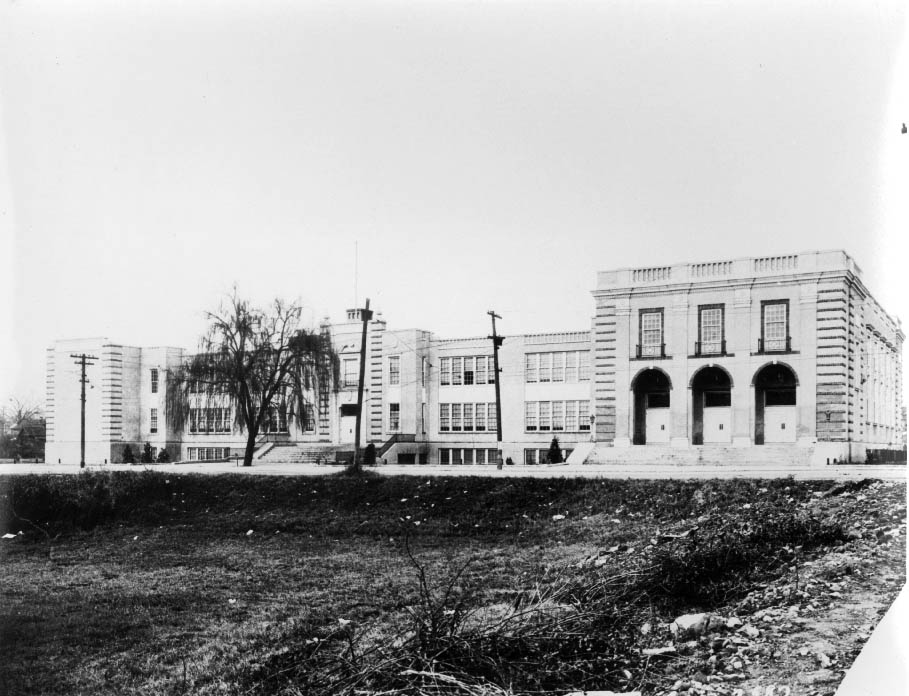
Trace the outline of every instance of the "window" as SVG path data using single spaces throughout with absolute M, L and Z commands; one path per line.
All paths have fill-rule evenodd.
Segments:
M 566 402 L 565 417 L 565 431 L 574 432 L 578 430 L 578 410 L 577 406 L 582 402 L 574 402 L 570 401 Z
M 447 358 L 441 358 L 440 381 L 441 385 L 451 385 L 451 359 L 446 357 Z
M 448 432 L 451 430 L 450 411 L 450 404 L 440 404 L 439 408 L 440 416 L 440 432 Z
M 783 351 L 789 350 L 788 339 L 788 300 L 776 300 L 762 302 L 762 351 L 766 352 Z
M 452 385 L 459 385 L 463 384 L 463 359 L 460 357 L 452 358 Z
M 552 402 L 552 431 L 560 431 L 564 430 L 565 424 L 565 402 L 561 401 Z
M 525 382 L 530 383 L 534 383 L 538 381 L 539 354 L 529 353 L 525 355 Z
M 451 404 L 452 426 L 452 431 L 458 432 L 462 430 L 462 415 L 461 404 Z
M 150 433 L 158 433 L 158 408 L 150 408 Z
M 589 401 L 579 401 L 579 431 L 590 431 L 591 425 L 590 426 Z
M 490 464 L 494 464 L 498 463 L 499 455 L 499 451 L 496 449 L 487 449 L 486 454 L 487 462 Z
M 469 403 L 465 403 L 463 406 L 463 427 L 464 431 L 473 431 L 474 427 L 473 416 L 473 404 Z
M 315 432 L 315 414 L 313 405 L 309 404 L 303 404 L 303 416 L 302 420 L 303 424 L 303 430 L 306 432 Z
M 464 372 L 463 383 L 465 385 L 470 385 L 474 384 L 474 357 L 465 357 L 463 360 L 463 368 Z
M 445 464 L 443 465 L 451 464 L 451 450 L 447 448 L 440 448 L 439 453 L 439 458 L 440 464 Z
M 474 451 L 471 449 L 466 449 L 466 448 L 462 450 L 462 459 L 461 464 L 474 464 Z
M 565 381 L 565 353 L 563 352 L 552 353 L 552 382 L 561 382 Z
M 343 386 L 348 387 L 358 386 L 359 380 L 359 360 L 354 358 L 355 359 L 344 359 L 343 364 Z
M 579 351 L 579 381 L 590 381 L 590 351 Z
M 524 449 L 525 461 L 525 465 L 534 465 L 538 463 L 538 451 L 535 449 Z
M 158 368 L 151 368 L 151 393 L 158 393 L 159 372 Z
M 476 449 L 475 452 L 475 464 L 482 465 L 487 463 L 486 458 L 486 450 L 482 449 Z
M 724 307 L 720 305 L 705 305 L 699 307 L 699 325 L 698 329 L 699 339 L 697 354 L 724 354 Z
M 476 384 L 487 384 L 487 358 L 484 356 L 480 356 L 476 358 Z
M 400 403 L 389 403 L 389 417 L 388 432 L 398 432 L 400 428 Z
M 486 430 L 486 403 L 475 404 L 474 425 L 476 431 L 481 432 Z
M 497 377 L 494 361 L 494 357 L 487 357 L 488 372 L 487 383 L 490 384 L 495 384 Z
M 539 355 L 540 359 L 539 378 L 539 382 L 550 382 L 552 375 L 552 353 L 543 353 Z
M 640 336 L 639 357 L 652 356 L 662 357 L 663 353 L 662 345 L 663 343 L 663 309 L 655 310 L 640 310 Z
M 525 402 L 525 430 L 531 432 L 536 431 L 538 427 L 537 412 L 538 414 L 538 402 Z
M 731 395 L 729 391 L 708 391 L 704 393 L 704 406 L 709 408 L 712 407 L 729 407 L 731 404 Z
M 389 359 L 389 385 L 391 386 L 400 385 L 400 356 L 391 356 Z
M 548 431 L 551 427 L 551 406 L 550 402 L 539 402 L 539 427 L 541 431 Z
M 570 383 L 579 382 L 578 374 L 578 367 L 580 355 L 579 351 L 573 351 L 565 354 L 566 358 L 565 377 L 565 381 Z

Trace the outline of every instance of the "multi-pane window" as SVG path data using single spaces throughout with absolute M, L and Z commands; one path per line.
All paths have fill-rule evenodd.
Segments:
M 157 433 L 158 429 L 158 408 L 150 408 L 150 433 Z
M 723 353 L 724 309 L 722 305 L 699 306 L 699 354 L 719 354 Z
M 440 359 L 440 385 L 445 386 L 454 385 L 495 384 L 495 373 L 492 356 L 460 356 L 458 357 L 444 357 Z
M 189 413 L 190 417 L 190 433 L 225 433 L 230 432 L 230 428 L 231 412 L 229 408 L 192 408 Z M 157 420 L 157 409 L 152 409 L 153 413 L 153 427 L 156 428 Z
M 389 385 L 391 386 L 400 385 L 400 356 L 391 356 L 389 359 Z
M 159 370 L 156 368 L 151 368 L 151 393 L 158 393 L 159 375 Z
M 388 432 L 398 432 L 400 429 L 400 403 L 389 403 L 389 415 Z
M 355 358 L 351 359 L 343 359 L 343 386 L 348 387 L 357 386 L 359 382 L 359 360 Z
M 545 432 L 555 432 L 564 431 L 569 432 L 590 431 L 589 414 L 589 401 L 569 401 L 535 402 L 531 401 L 525 402 L 525 431 L 530 432 L 540 431 Z
M 284 408 L 270 407 L 268 411 L 264 424 L 264 433 L 288 433 L 287 420 L 287 413 Z
M 560 382 L 573 383 L 589 380 L 589 351 L 558 351 L 560 352 L 537 353 L 525 353 L 525 382 L 529 383 L 542 382 Z
M 230 456 L 230 452 L 229 448 L 223 447 L 207 447 L 201 448 L 191 447 L 186 449 L 190 461 L 208 461 L 220 459 L 225 459 Z
M 765 302 L 762 306 L 762 315 L 763 323 L 762 327 L 763 351 L 784 351 L 788 349 L 787 343 L 788 323 L 788 299 L 779 301 Z
M 440 448 L 439 452 L 440 464 L 451 464 L 451 450 L 447 448 Z
M 550 382 L 552 377 L 552 353 L 540 353 L 539 380 L 541 383 L 546 382 Z
M 640 354 L 642 357 L 647 356 L 662 356 L 663 332 L 663 313 L 661 309 L 659 310 L 642 310 L 640 314 Z
M 474 370 L 474 357 L 465 357 L 463 360 L 463 385 L 470 385 L 474 384 L 475 373 Z
M 303 416 L 302 421 L 304 432 L 315 432 L 315 411 L 312 404 L 303 404 Z
M 440 421 L 439 426 L 439 432 L 485 432 L 495 415 L 494 404 L 490 403 L 440 403 L 439 408 Z
M 451 404 L 452 424 L 452 431 L 458 432 L 462 430 L 462 404 L 457 403 Z

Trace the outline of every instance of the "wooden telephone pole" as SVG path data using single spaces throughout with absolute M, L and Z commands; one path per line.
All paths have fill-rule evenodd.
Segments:
M 71 354 L 70 357 L 76 359 L 74 364 L 81 365 L 81 375 L 80 379 L 81 385 L 81 408 L 80 431 L 80 468 L 85 468 L 85 414 L 86 392 L 85 386 L 87 382 L 86 375 L 86 365 L 91 366 L 98 358 L 94 356 L 83 354 Z
M 498 451 L 498 463 L 501 467 L 502 461 L 502 453 L 501 449 L 502 441 L 502 428 L 501 405 L 500 382 L 500 373 L 498 353 L 499 349 L 505 339 L 497 335 L 495 321 L 502 318 L 502 317 L 491 310 L 487 312 L 491 317 L 492 323 L 492 335 L 487 337 L 493 340 L 494 360 L 495 384 L 496 406 L 497 439 Z
M 362 410 L 365 372 L 366 347 L 368 323 L 372 317 L 372 313 L 369 309 L 370 300 L 366 297 L 365 308 L 361 309 L 361 317 L 363 322 L 360 355 L 359 375 L 357 404 L 355 426 L 355 442 L 354 467 L 358 472 L 361 468 L 361 455 L 360 451 Z

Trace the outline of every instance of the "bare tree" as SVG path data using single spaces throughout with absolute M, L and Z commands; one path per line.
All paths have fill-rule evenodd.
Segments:
M 180 368 L 169 373 L 166 400 L 168 422 L 178 431 L 193 423 L 198 427 L 205 420 L 207 430 L 228 428 L 231 423 L 247 435 L 243 466 L 250 466 L 260 433 L 278 418 L 284 423 L 293 422 L 303 426 L 305 419 L 314 417 L 319 395 L 338 384 L 338 360 L 327 332 L 318 332 L 301 328 L 302 306 L 277 300 L 266 310 L 255 308 L 238 296 L 235 290 L 218 311 L 207 313 L 210 328 L 200 342 L 199 352 L 184 362 Z
M 8 402 L 0 411 L 0 420 L 2 424 L 0 431 L 0 448 L 3 456 L 12 456 L 17 460 L 23 457 L 30 458 L 39 456 L 43 457 L 45 436 L 45 421 L 43 417 L 41 407 L 32 403 L 15 398 L 9 398 Z

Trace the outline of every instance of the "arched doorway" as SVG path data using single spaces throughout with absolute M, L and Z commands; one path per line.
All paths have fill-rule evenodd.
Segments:
M 732 381 L 726 370 L 717 366 L 707 366 L 697 371 L 691 380 L 692 400 L 692 444 L 697 445 L 708 443 L 731 443 L 732 423 L 731 395 Z
M 670 393 L 672 386 L 669 377 L 662 370 L 652 368 L 641 371 L 633 380 L 632 387 L 634 398 L 634 415 L 633 444 L 637 445 L 663 443 L 668 443 L 670 439 Z
M 772 363 L 764 366 L 755 375 L 754 381 L 755 395 L 755 444 L 796 442 L 797 425 L 796 396 L 797 378 L 790 366 L 781 363 Z

